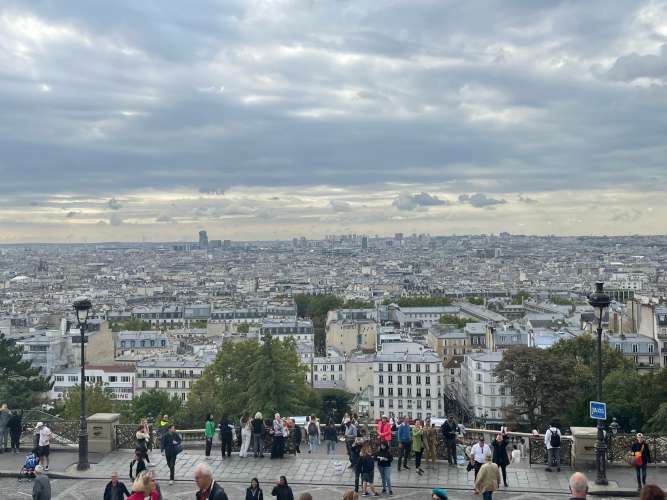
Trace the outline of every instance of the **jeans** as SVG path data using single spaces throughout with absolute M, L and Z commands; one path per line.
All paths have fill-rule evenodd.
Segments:
M 281 435 L 274 435 L 272 445 L 271 458 L 284 458 L 284 437 Z
M 500 465 L 499 463 L 499 468 L 501 469 L 502 477 L 504 485 L 507 486 L 507 477 L 506 475 L 507 465 L 505 464 Z
M 315 451 L 319 449 L 319 437 L 317 434 L 313 435 L 308 434 L 309 444 L 309 451 Z
M 356 467 L 354 468 L 355 472 L 355 478 L 354 491 L 357 492 L 359 491 L 360 473 L 358 467 Z
M 8 449 L 9 429 L 8 427 L 3 427 L 1 428 L 0 429 L 0 451 L 3 451 Z
M 480 463 L 475 461 L 473 464 L 474 468 L 474 477 L 476 480 L 479 471 L 481 468 L 482 465 L 484 465 Z
M 166 458 L 167 464 L 169 468 L 170 474 L 170 480 L 172 481 L 174 480 L 175 468 L 176 459 L 176 455 L 167 455 Z
M 493 492 L 491 491 L 485 491 L 487 492 L 483 492 L 482 497 L 483 500 L 492 500 L 492 496 Z
M 451 465 L 456 465 L 457 461 L 456 452 L 456 439 L 450 439 L 445 442 L 446 446 L 448 463 Z
M 551 467 L 553 465 L 558 468 L 560 468 L 560 448 L 551 448 L 547 450 L 548 457 L 547 468 L 547 469 Z
M 19 451 L 20 435 L 21 435 L 20 431 L 16 431 L 16 432 L 12 431 L 10 434 L 11 440 L 11 448 L 16 451 Z
M 383 491 L 387 490 L 392 491 L 391 480 L 391 466 L 380 466 L 378 468 L 380 473 L 382 485 L 382 489 Z
M 637 481 L 639 486 L 646 485 L 647 467 L 648 463 L 645 463 L 640 466 L 635 466 L 636 472 Z
M 328 456 L 330 453 L 331 455 L 335 454 L 335 450 L 336 442 L 333 440 L 326 440 L 326 444 L 327 452 Z
M 415 451 L 415 465 L 416 469 L 420 469 L 421 468 L 421 464 L 423 452 L 423 450 L 419 450 L 421 451 Z
M 221 452 L 223 459 L 224 457 L 226 452 L 228 457 L 231 457 L 232 443 L 232 436 L 230 435 L 226 435 L 222 437 Z
M 212 438 L 206 438 L 206 443 L 205 456 L 209 457 L 211 453 L 212 443 Z
M 260 433 L 254 433 L 253 436 L 253 445 L 254 455 L 257 456 L 263 456 L 263 451 L 262 434 Z
M 398 463 L 398 468 L 400 471 L 401 465 L 401 460 L 402 458 L 403 467 L 407 467 L 408 458 L 410 457 L 411 447 L 411 442 L 400 442 L 401 446 L 400 451 Z

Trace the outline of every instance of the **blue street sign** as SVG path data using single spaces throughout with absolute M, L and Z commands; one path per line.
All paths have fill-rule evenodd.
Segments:
M 600 402 L 590 401 L 590 418 L 600 420 L 606 420 L 606 403 Z

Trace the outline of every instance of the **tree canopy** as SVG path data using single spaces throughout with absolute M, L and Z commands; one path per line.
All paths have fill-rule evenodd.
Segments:
M 394 303 L 401 307 L 423 307 L 444 306 L 451 305 L 452 301 L 450 297 L 444 296 L 425 296 L 417 295 L 409 296 L 410 295 L 400 297 L 393 301 L 387 299 L 383 302 L 386 304 Z
M 182 406 L 182 401 L 177 395 L 170 396 L 168 392 L 153 388 L 141 393 L 138 397 L 134 398 L 130 407 L 130 414 L 128 417 L 133 422 L 138 422 L 142 419 L 151 416 L 156 420 L 163 415 L 169 415 L 171 418 L 176 417 L 180 420 L 181 416 L 180 413 Z
M 31 407 L 42 400 L 46 392 L 50 390 L 53 384 L 48 378 L 41 376 L 39 368 L 33 367 L 29 361 L 22 360 L 22 351 L 13 340 L 6 338 L 4 334 L 0 334 L 0 402 L 7 403 L 10 408 L 22 408 Z
M 111 413 L 117 410 L 117 403 L 108 390 L 101 384 L 86 384 L 86 389 L 85 393 L 86 401 L 86 405 L 85 412 L 87 417 L 96 413 Z M 61 403 L 56 407 L 56 411 L 59 416 L 65 420 L 75 420 L 79 419 L 80 413 L 80 386 L 77 385 L 70 388 L 64 393 Z
M 523 290 L 519 290 L 512 298 L 512 304 L 516 305 L 520 305 L 526 300 L 530 298 L 531 296 L 528 292 Z
M 464 328 L 468 322 L 473 322 L 473 320 L 466 318 L 459 318 L 458 316 L 454 315 L 445 314 L 440 317 L 438 321 L 441 324 L 455 325 L 458 328 Z

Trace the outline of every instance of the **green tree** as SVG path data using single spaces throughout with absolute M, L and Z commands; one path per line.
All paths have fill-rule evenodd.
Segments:
M 182 424 L 180 411 L 182 406 L 181 399 L 174 395 L 170 397 L 168 392 L 153 388 L 141 393 L 138 397 L 134 398 L 130 406 L 130 417 L 133 422 L 138 422 L 142 419 L 151 416 L 157 421 L 162 415 L 168 415 L 172 418 L 176 418 L 177 424 Z
M 468 323 L 474 321 L 467 318 L 459 318 L 458 316 L 454 315 L 445 314 L 440 317 L 438 321 L 441 324 L 454 325 L 458 328 L 464 328 Z
M 48 378 L 41 376 L 39 368 L 32 366 L 30 362 L 22 360 L 22 349 L 16 346 L 14 341 L 6 338 L 4 334 L 0 334 L 0 402 L 7 403 L 10 408 L 27 408 L 41 402 L 45 399 L 45 393 L 49 391 L 53 385 Z
M 396 304 L 401 307 L 423 307 L 446 306 L 451 305 L 452 299 L 446 296 L 404 296 L 396 299 Z
M 664 435 L 667 431 L 667 402 L 663 402 L 658 408 L 654 415 L 649 419 L 645 428 L 645 432 L 654 433 L 658 433 Z
M 237 332 L 240 333 L 249 333 L 250 326 L 249 323 L 245 322 L 241 323 L 237 326 Z
M 329 311 L 342 307 L 343 303 L 341 299 L 334 295 L 329 294 L 315 295 L 297 294 L 294 298 L 297 308 L 298 317 L 309 318 L 313 321 L 314 337 L 314 345 L 316 353 L 322 355 L 326 352 L 326 335 L 325 331 L 326 323 L 326 318 Z
M 476 305 L 484 305 L 484 298 L 482 297 L 478 297 L 474 296 L 476 297 L 468 297 L 466 300 L 470 303 Z
M 576 300 L 560 296 L 551 296 L 549 299 L 550 302 L 555 305 L 572 305 L 576 304 Z
M 319 389 L 314 392 L 316 392 L 320 401 L 321 407 L 319 414 L 322 422 L 326 422 L 330 417 L 336 422 L 340 422 L 345 414 L 346 413 L 351 413 L 351 404 L 353 399 L 353 395 L 346 391 L 338 389 Z
M 623 430 L 642 429 L 643 416 L 640 410 L 641 385 L 645 383 L 643 376 L 633 369 L 618 369 L 609 373 L 605 378 L 603 384 L 603 398 L 607 405 L 607 413 L 609 418 L 615 417 Z
M 96 413 L 112 413 L 115 412 L 116 402 L 110 391 L 101 384 L 86 384 L 85 396 L 86 400 L 85 412 L 87 417 Z M 70 388 L 63 395 L 62 403 L 55 409 L 60 417 L 66 420 L 75 420 L 79 419 L 80 413 L 80 386 L 77 385 Z
M 355 299 L 353 300 L 349 300 L 344 303 L 342 308 L 347 309 L 370 309 L 375 308 L 375 303 L 371 301 L 367 301 Z
M 129 331 L 145 331 L 153 329 L 150 321 L 147 321 L 136 318 L 132 318 L 127 320 L 116 322 L 110 322 L 110 327 L 112 332 Z
M 516 305 L 520 305 L 526 300 L 530 298 L 531 296 L 527 291 L 521 290 L 520 289 L 512 298 L 512 304 Z

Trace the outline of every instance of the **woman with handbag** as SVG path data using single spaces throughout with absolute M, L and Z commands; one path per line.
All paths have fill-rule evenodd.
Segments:
M 638 433 L 631 447 L 631 455 L 633 464 L 636 470 L 636 474 L 638 485 L 638 490 L 641 490 L 643 485 L 646 486 L 646 479 L 648 463 L 651 461 L 650 451 L 648 446 L 645 442 L 644 437 L 642 433 Z
M 170 480 L 168 484 L 173 485 L 174 479 L 176 460 L 178 454 L 182 452 L 181 437 L 176 431 L 176 427 L 173 423 L 168 426 L 168 431 L 163 434 L 161 441 L 161 448 L 162 452 L 165 456 L 170 472 Z

